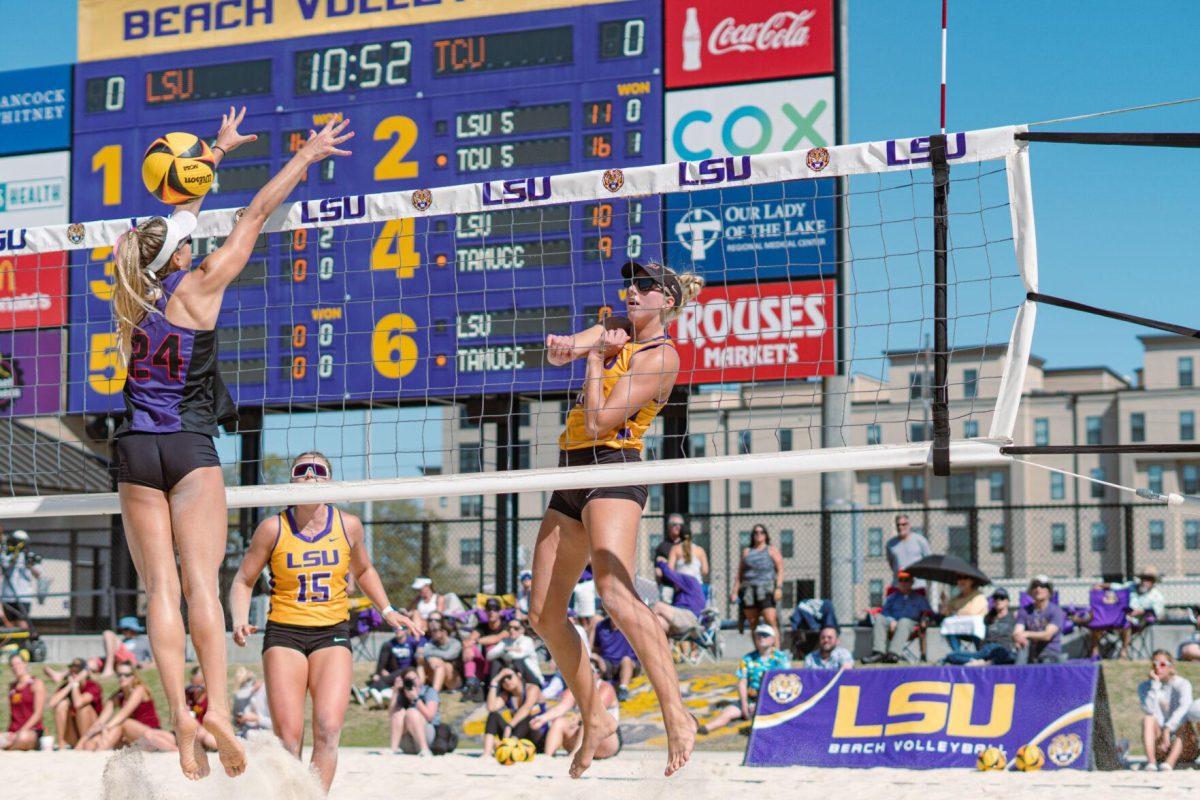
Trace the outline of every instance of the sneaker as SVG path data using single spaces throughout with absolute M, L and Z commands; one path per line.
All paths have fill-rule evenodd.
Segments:
M 358 705 L 365 705 L 365 693 L 361 687 L 353 686 L 351 688 L 351 693 L 354 700 Z
M 885 658 L 884 654 L 876 651 L 867 656 L 862 659 L 862 664 L 875 664 L 883 662 Z
M 1172 771 L 1173 769 L 1172 765 L 1165 763 L 1158 763 L 1158 771 L 1163 772 Z
M 430 749 L 427 748 L 422 750 L 418 753 L 418 758 L 431 758 L 433 754 Z
M 375 706 L 380 706 L 384 705 L 384 699 L 380 690 L 375 688 L 369 688 L 368 693 L 372 701 Z
M 619 686 L 616 693 L 618 698 L 619 702 L 623 702 L 628 700 L 630 694 L 628 688 L 624 686 Z

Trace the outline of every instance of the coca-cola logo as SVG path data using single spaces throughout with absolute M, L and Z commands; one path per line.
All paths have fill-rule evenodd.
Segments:
M 708 40 L 708 49 L 712 54 L 717 55 L 733 52 L 751 52 L 806 47 L 810 42 L 811 31 L 808 23 L 815 17 L 817 12 L 811 9 L 800 11 L 779 11 L 764 21 L 740 24 L 731 16 L 721 20 L 713 29 Z

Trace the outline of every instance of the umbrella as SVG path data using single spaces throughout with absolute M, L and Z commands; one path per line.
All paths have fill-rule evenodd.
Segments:
M 917 578 L 952 584 L 960 577 L 966 577 L 974 579 L 978 585 L 984 585 L 990 583 L 990 578 L 975 566 L 954 555 L 946 554 L 934 554 L 925 557 L 905 568 L 906 572 Z

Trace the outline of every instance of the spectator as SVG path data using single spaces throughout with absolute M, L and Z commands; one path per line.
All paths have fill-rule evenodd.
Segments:
M 825 627 L 820 630 L 817 648 L 805 656 L 803 663 L 804 668 L 811 669 L 837 669 L 853 667 L 853 657 L 849 651 L 839 645 L 839 634 L 837 629 L 832 627 Z
M 531 722 L 534 717 L 544 712 L 540 687 L 526 680 L 513 669 L 504 668 L 490 681 L 486 702 L 487 717 L 485 728 L 483 757 L 487 759 L 493 756 L 497 740 L 510 737 L 531 739 L 540 751 L 547 730 L 533 728 Z
M 23 530 L 14 530 L 11 535 L 5 536 L 0 528 L 0 608 L 13 626 L 28 629 L 28 620 L 32 605 L 32 600 L 36 597 L 37 581 L 41 576 L 40 567 L 40 558 L 28 551 L 29 534 Z
M 161 751 L 176 751 L 172 733 L 161 730 L 153 699 L 148 688 L 143 683 L 129 664 L 122 664 L 115 669 L 120 686 L 105 704 L 97 720 L 85 734 L 77 748 L 85 750 L 111 750 L 122 746 L 135 744 L 146 749 Z
M 117 665 L 124 663 L 131 664 L 134 668 L 153 667 L 153 655 L 145 629 L 135 616 L 125 616 L 118 621 L 117 631 L 105 630 L 102 635 L 105 651 L 103 656 L 94 657 L 88 660 L 88 667 L 91 672 L 101 678 L 112 677 Z
M 1031 580 L 1028 591 L 1033 599 L 1032 603 L 1018 610 L 1013 634 L 1017 664 L 1040 663 L 1060 663 L 1066 660 L 1062 647 L 1062 631 L 1066 621 L 1066 615 L 1060 607 L 1051 601 L 1052 584 L 1048 576 L 1040 573 Z
M 583 727 L 581 719 L 577 714 L 569 713 L 577 706 L 573 694 L 567 689 L 555 705 L 548 710 L 534 717 L 531 722 L 532 728 L 546 731 L 542 752 L 555 757 L 560 749 L 569 755 L 580 745 Z M 613 757 L 619 753 L 623 745 L 619 731 L 620 703 L 610 683 L 598 679 L 597 692 L 600 700 L 616 724 L 614 732 L 599 743 L 594 755 L 594 759 L 604 759 Z
M 67 749 L 75 745 L 96 720 L 103 707 L 102 689 L 93 679 L 84 659 L 76 658 L 69 665 L 65 673 L 55 680 L 58 685 L 46 705 L 54 716 L 57 745 L 58 749 Z M 52 671 L 47 669 L 48 676 Z
M 736 721 L 752 719 L 763 676 L 767 671 L 791 668 L 790 656 L 784 651 L 776 649 L 777 638 L 774 628 L 762 622 L 754 630 L 755 650 L 743 656 L 736 672 L 738 697 L 737 703 L 728 705 L 709 722 L 698 726 L 698 734 L 706 735 Z
M 1188 661 L 1193 662 L 1200 661 L 1200 619 L 1196 619 L 1196 623 L 1197 631 L 1181 643 L 1178 649 L 1178 659 L 1182 661 Z
M 1159 573 L 1155 566 L 1147 566 L 1138 573 L 1135 580 L 1120 584 L 1111 584 L 1105 588 L 1129 589 L 1129 604 L 1126 616 L 1129 626 L 1119 629 L 1123 644 L 1119 656 L 1124 659 L 1130 658 L 1130 645 L 1133 632 L 1142 630 L 1165 616 L 1165 597 L 1158 587 Z M 1091 631 L 1092 641 L 1092 655 L 1096 657 L 1099 653 L 1099 643 L 1104 631 L 1100 628 Z
M 692 531 L 685 527 L 681 532 L 679 542 L 672 547 L 667 559 L 669 567 L 681 574 L 691 576 L 704 585 L 710 571 L 708 556 L 703 546 L 693 543 Z
M 961 651 L 952 652 L 945 657 L 944 663 L 956 665 L 1011 664 L 1015 662 L 1015 645 L 1013 635 L 1015 627 L 1015 615 L 1011 612 L 1009 595 L 1004 588 L 998 587 L 993 592 L 991 597 L 992 607 L 984 617 L 985 629 L 985 639 L 977 652 Z
M 485 654 L 488 650 L 506 636 L 506 626 L 500 601 L 494 597 L 486 599 L 484 607 L 484 616 L 473 629 L 463 637 L 463 669 L 466 685 L 464 692 L 464 699 L 470 701 L 481 701 L 485 699 L 484 682 L 488 678 L 490 666 Z
M 202 723 L 208 707 L 208 697 L 203 672 L 198 665 L 191 670 L 189 683 L 185 688 L 185 698 L 189 709 L 196 720 Z
M 945 618 L 984 618 L 988 611 L 988 599 L 980 590 L 979 585 L 973 577 L 961 576 L 956 581 L 957 593 L 946 602 L 943 609 Z M 950 649 L 955 652 L 962 651 L 964 640 L 969 640 L 977 646 L 980 640 L 971 636 L 950 634 L 945 636 Z
M 672 549 L 680 542 L 685 526 L 685 518 L 680 513 L 673 513 L 668 516 L 666 529 L 664 537 L 655 548 L 652 555 L 655 564 L 660 559 L 669 560 Z M 659 592 L 660 600 L 670 603 L 672 599 L 671 594 L 672 589 L 669 585 L 659 581 Z
M 618 629 L 610 617 L 605 617 L 599 621 L 595 627 L 593 638 L 592 659 L 602 680 L 616 683 L 618 700 L 624 701 L 629 695 L 629 684 L 633 677 L 641 673 L 641 667 L 635 652 L 623 633 Z
M 436 733 L 436 726 L 441 723 L 439 692 L 425 683 L 420 670 L 410 667 L 397 679 L 389 712 L 391 729 L 391 748 L 393 752 L 427 757 L 432 755 L 430 748 Z
M 894 585 L 899 583 L 899 574 L 909 566 L 932 553 L 929 542 L 923 534 L 913 532 L 909 518 L 906 514 L 897 514 L 894 519 L 896 535 L 888 540 L 886 547 L 887 560 L 894 577 Z M 925 581 L 914 581 L 914 588 L 925 588 Z
M 486 655 L 488 662 L 497 662 L 520 673 L 523 679 L 541 686 L 545 680 L 540 669 L 539 658 L 534 640 L 528 635 L 525 623 L 513 617 L 507 624 L 505 636 L 488 650 Z
M 529 613 L 529 605 L 532 583 L 532 572 L 528 570 L 524 570 L 519 574 L 518 581 L 518 586 L 516 600 L 516 616 L 523 621 L 527 621 Z
M 1191 751 L 1190 756 L 1195 758 L 1196 742 L 1195 731 L 1191 723 L 1200 720 L 1200 703 L 1194 703 L 1191 683 L 1176 673 L 1175 664 L 1169 653 L 1163 650 L 1153 652 L 1149 678 L 1138 686 L 1139 701 L 1145 715 L 1143 719 L 1143 741 L 1147 757 L 1147 770 L 1172 770 L 1179 759 L 1186 744 Z
M 405 628 L 394 629 L 393 637 L 381 645 L 375 670 L 368 680 L 366 688 L 376 707 L 386 706 L 391 697 L 392 688 L 404 670 L 417 664 L 419 651 L 425 640 L 412 636 Z
M 458 688 L 464 683 L 459 665 L 462 654 L 462 643 L 451 633 L 452 619 L 443 619 L 436 621 L 430 621 L 426 634 L 428 640 L 419 652 L 418 663 L 423 672 L 423 681 L 439 693 L 442 689 L 453 690 Z
M 572 600 L 573 609 L 579 625 L 583 628 L 586 635 L 590 637 L 597 621 L 598 606 L 597 601 L 597 594 L 594 576 L 589 563 L 584 569 L 573 591 Z
M 756 524 L 752 530 L 750 546 L 743 549 L 730 600 L 739 602 L 742 613 L 739 619 L 739 631 L 744 630 L 743 623 L 754 629 L 760 619 L 774 629 L 778 627 L 776 603 L 782 598 L 782 583 L 783 565 L 781 552 L 771 544 L 769 533 L 764 525 Z
M 8 661 L 14 677 L 8 688 L 8 697 L 10 708 L 10 723 L 6 732 L 0 734 L 0 750 L 35 750 L 43 733 L 42 720 L 46 697 L 44 683 L 31 674 L 24 659 L 18 654 L 12 654 Z
M 427 620 L 432 612 L 445 612 L 445 599 L 436 593 L 431 579 L 427 577 L 417 577 L 410 587 L 417 593 L 413 600 L 412 607 L 423 620 Z
M 264 682 L 256 676 L 254 672 L 246 667 L 242 666 L 237 668 L 234 681 L 235 689 L 232 698 L 232 710 L 233 720 L 239 735 L 244 736 L 252 730 L 272 730 L 272 724 L 265 686 Z
M 910 639 L 920 632 L 923 616 L 932 612 L 927 600 L 923 594 L 914 591 L 914 580 L 910 574 L 902 570 L 896 574 L 896 588 L 885 600 L 881 612 L 872 616 L 873 639 L 871 655 L 863 659 L 864 663 L 898 663 L 902 658 L 904 649 Z

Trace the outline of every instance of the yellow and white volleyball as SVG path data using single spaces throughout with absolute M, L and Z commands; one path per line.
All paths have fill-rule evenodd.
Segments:
M 511 737 L 500 740 L 495 752 L 495 758 L 500 764 L 507 766 L 528 761 L 532 761 L 536 753 L 536 747 L 533 742 L 527 739 L 519 739 Z
M 979 754 L 976 765 L 977 769 L 981 771 L 990 771 L 1003 770 L 1006 765 L 1006 759 L 1002 750 L 997 747 L 988 747 Z
M 1045 765 L 1045 757 L 1043 752 L 1039 746 L 1035 744 L 1030 744 L 1020 747 L 1015 755 L 1014 764 L 1016 769 L 1025 772 L 1031 772 L 1040 770 Z
M 157 138 L 147 150 L 142 163 L 142 179 L 149 192 L 162 202 L 173 205 L 183 204 L 204 196 L 212 186 L 216 168 L 214 156 L 208 144 L 202 139 L 190 133 L 182 132 L 173 132 Z

